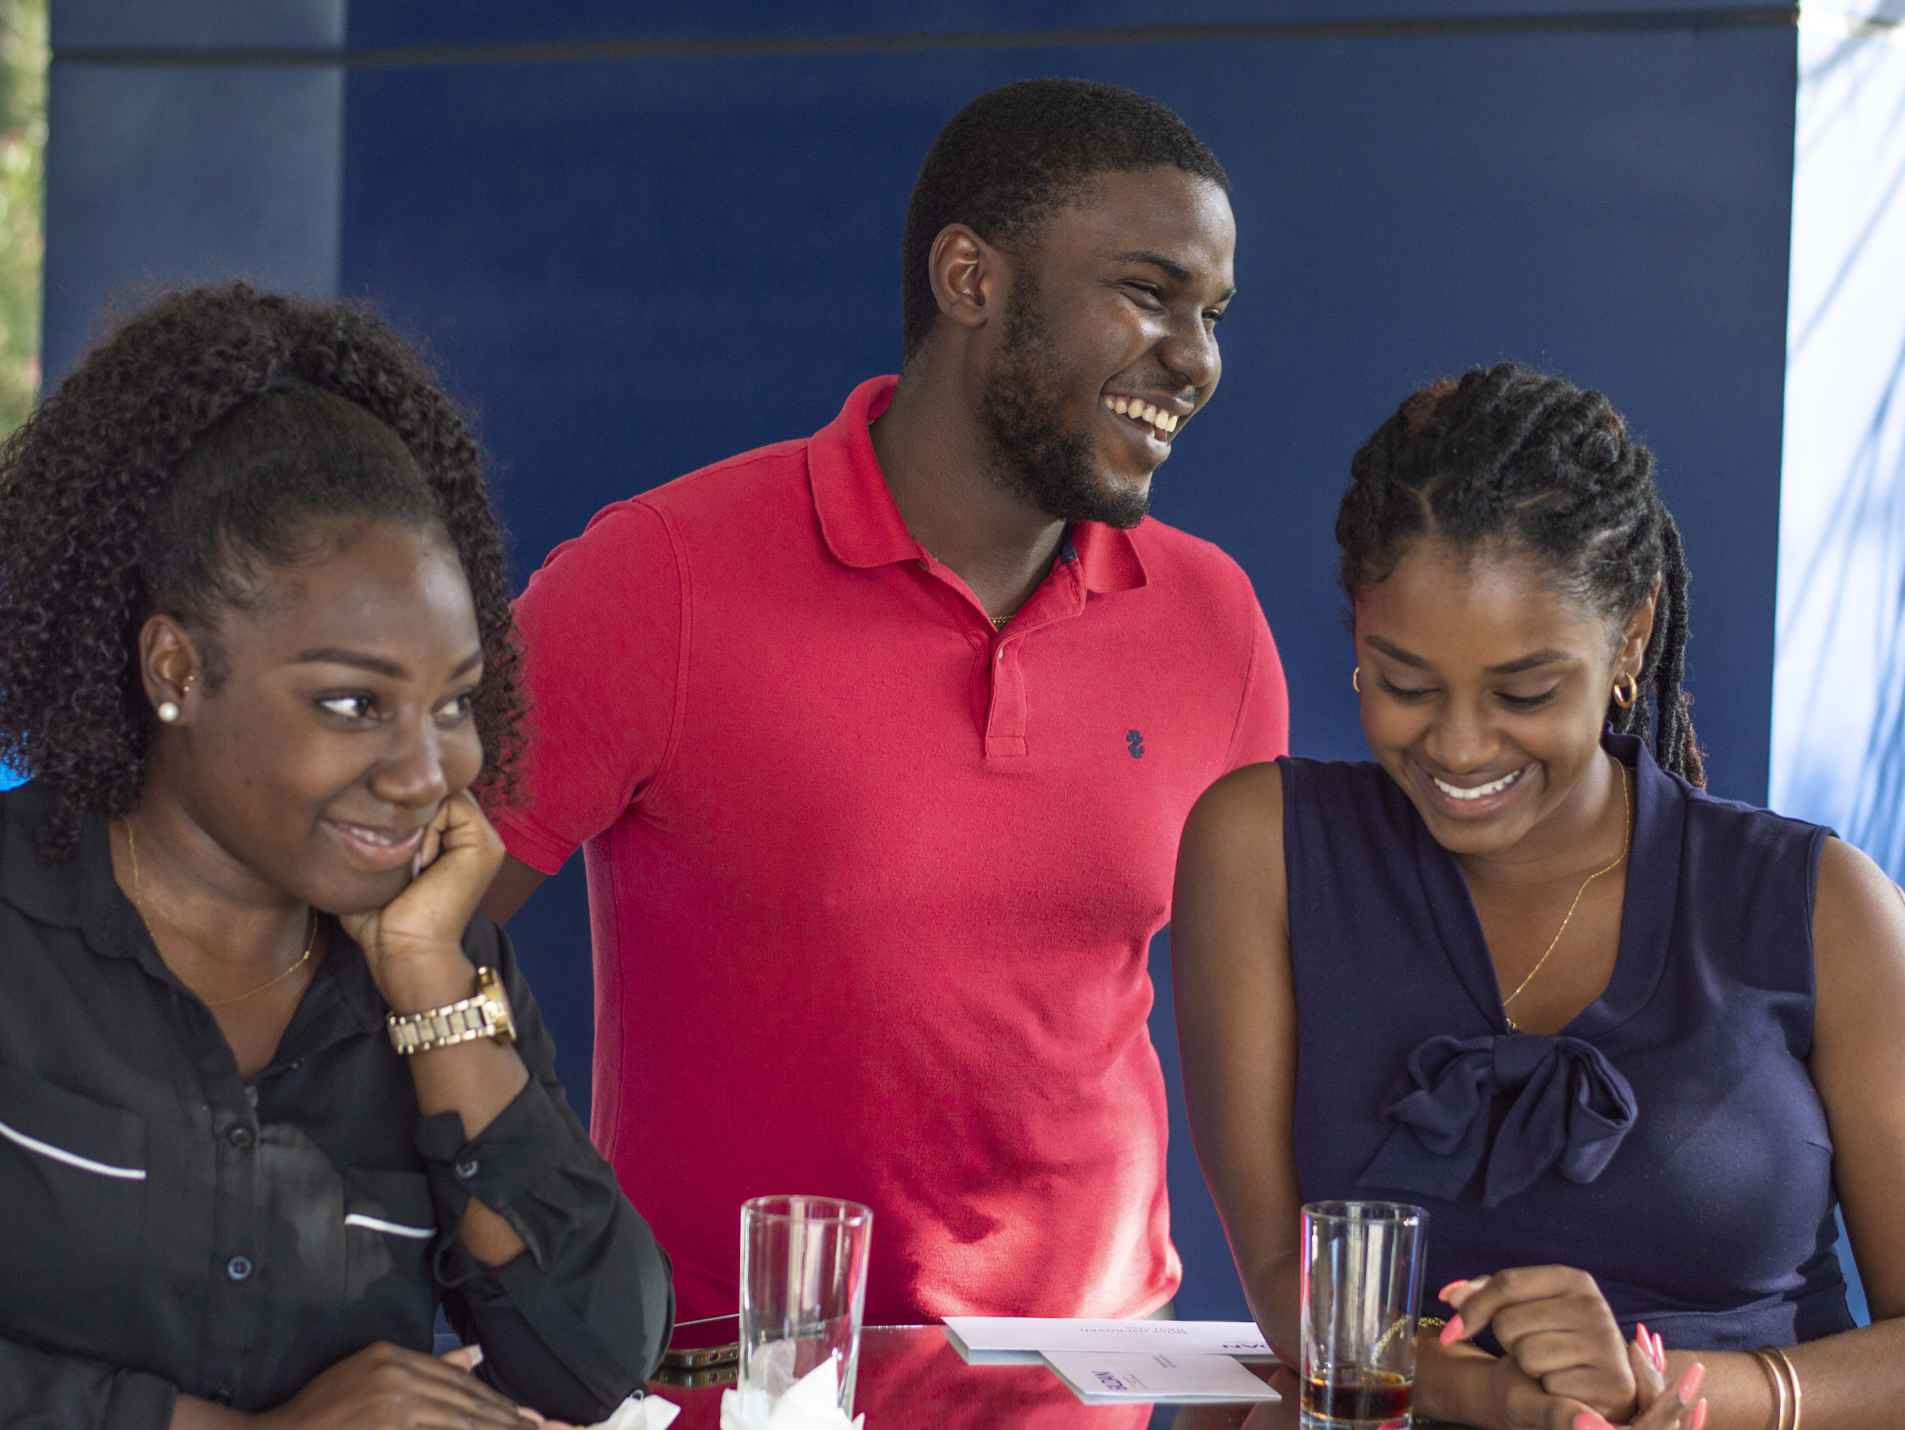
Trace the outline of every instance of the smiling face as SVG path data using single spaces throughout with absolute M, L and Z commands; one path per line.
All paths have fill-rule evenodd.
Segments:
M 165 730 L 144 801 L 171 796 L 204 839 L 197 841 L 247 897 L 280 895 L 341 914 L 380 907 L 404 887 L 425 826 L 447 797 L 467 787 L 480 771 L 484 755 L 469 709 L 482 670 L 478 629 L 468 584 L 443 532 L 399 523 L 351 521 L 320 532 L 315 557 L 265 573 L 255 609 L 225 612 L 216 631 L 226 671 L 216 689 L 193 688 L 181 724 Z
M 1173 167 L 1103 174 L 1041 225 L 1034 246 L 1015 251 L 1006 309 L 983 386 L 981 409 L 996 480 L 1052 517 L 1133 526 L 1147 511 L 1153 474 L 1190 417 L 1210 399 L 1222 372 L 1215 329 L 1234 293 L 1235 225 L 1227 198 L 1216 184 Z
M 1599 744 L 1611 689 L 1618 676 L 1639 671 L 1654 617 L 1651 599 L 1623 623 L 1557 592 L 1533 560 L 1496 547 L 1461 553 L 1430 536 L 1413 543 L 1384 582 L 1357 591 L 1354 606 L 1363 727 L 1370 750 L 1411 800 L 1438 843 L 1457 855 L 1532 858 L 1563 849 L 1595 818 L 1612 786 Z

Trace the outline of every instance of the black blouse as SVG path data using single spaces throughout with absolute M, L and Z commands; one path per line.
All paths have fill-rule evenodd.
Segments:
M 505 936 L 479 914 L 463 940 L 471 962 L 498 967 L 507 984 L 531 1081 L 479 1137 L 467 1141 L 457 1113 L 420 1117 L 410 1070 L 383 1032 L 387 1010 L 358 947 L 333 922 L 328 951 L 268 1067 L 245 1081 L 210 1012 L 166 969 L 135 910 L 113 880 L 105 823 L 91 821 L 71 862 L 49 866 L 32 846 L 45 797 L 31 785 L 0 795 L 0 1422 L 139 1430 L 167 1426 L 180 1391 L 250 1411 L 278 1406 L 329 1366 L 380 1339 L 428 1352 L 438 1303 L 464 1338 L 484 1345 L 483 1379 L 522 1404 L 579 1424 L 603 1418 L 653 1370 L 672 1326 L 673 1299 L 667 1260 L 588 1140 L 553 1073 L 552 1044 Z M 453 1233 L 472 1195 L 500 1213 L 525 1241 L 526 1253 L 495 1269 L 474 1260 Z

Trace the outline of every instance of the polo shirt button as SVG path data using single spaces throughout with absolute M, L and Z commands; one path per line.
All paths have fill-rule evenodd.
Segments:
M 469 1159 L 455 1163 L 454 1173 L 459 1179 L 467 1181 L 476 1176 L 479 1170 L 479 1162 L 475 1159 Z
M 240 1151 L 250 1151 L 256 1143 L 256 1135 L 252 1128 L 245 1124 L 237 1124 L 229 1130 L 227 1136 L 229 1144 Z
M 241 1282 L 250 1278 L 255 1268 L 253 1260 L 245 1255 L 235 1255 L 228 1260 L 226 1267 L 228 1278 L 234 1282 Z

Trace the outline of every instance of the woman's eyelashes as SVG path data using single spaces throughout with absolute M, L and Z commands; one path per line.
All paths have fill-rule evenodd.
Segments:
M 1379 677 L 1380 688 L 1387 694 L 1404 703 L 1415 703 L 1428 698 L 1437 692 L 1433 687 L 1408 687 L 1397 684 L 1385 677 Z
M 1556 687 L 1537 694 L 1523 695 L 1500 692 L 1499 699 L 1509 708 L 1518 711 L 1529 711 L 1540 708 L 1550 702 L 1556 694 Z
M 382 718 L 377 696 L 369 692 L 347 692 L 323 695 L 316 700 L 317 708 L 350 724 L 374 724 Z M 454 725 L 466 722 L 473 717 L 477 687 L 471 686 L 446 697 L 436 708 L 433 714 L 440 725 Z
M 374 718 L 376 707 L 376 698 L 367 692 L 344 693 L 321 696 L 316 702 L 319 709 L 348 721 L 356 723 L 366 722 Z
M 1552 687 L 1545 691 L 1526 695 L 1502 691 L 1495 692 L 1497 699 L 1508 709 L 1519 713 L 1536 710 L 1552 701 L 1559 687 Z M 1379 686 L 1386 694 L 1404 704 L 1415 704 L 1429 699 L 1440 693 L 1436 687 L 1412 687 L 1399 685 L 1385 677 L 1379 677 Z

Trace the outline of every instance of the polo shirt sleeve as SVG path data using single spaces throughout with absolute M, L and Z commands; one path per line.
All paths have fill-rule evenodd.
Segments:
M 686 656 L 688 593 L 685 564 L 663 515 L 637 498 L 600 511 L 581 536 L 556 547 L 516 603 L 515 614 L 527 677 L 529 708 L 526 748 L 517 769 L 519 794 L 513 806 L 489 811 L 512 857 L 546 874 L 553 874 L 579 845 L 614 824 L 666 767 L 680 716 L 681 669 Z
M 1224 772 L 1254 763 L 1270 761 L 1289 753 L 1289 708 L 1287 687 L 1281 660 L 1260 604 L 1246 576 L 1244 580 L 1247 596 L 1250 649 L 1236 721 Z

